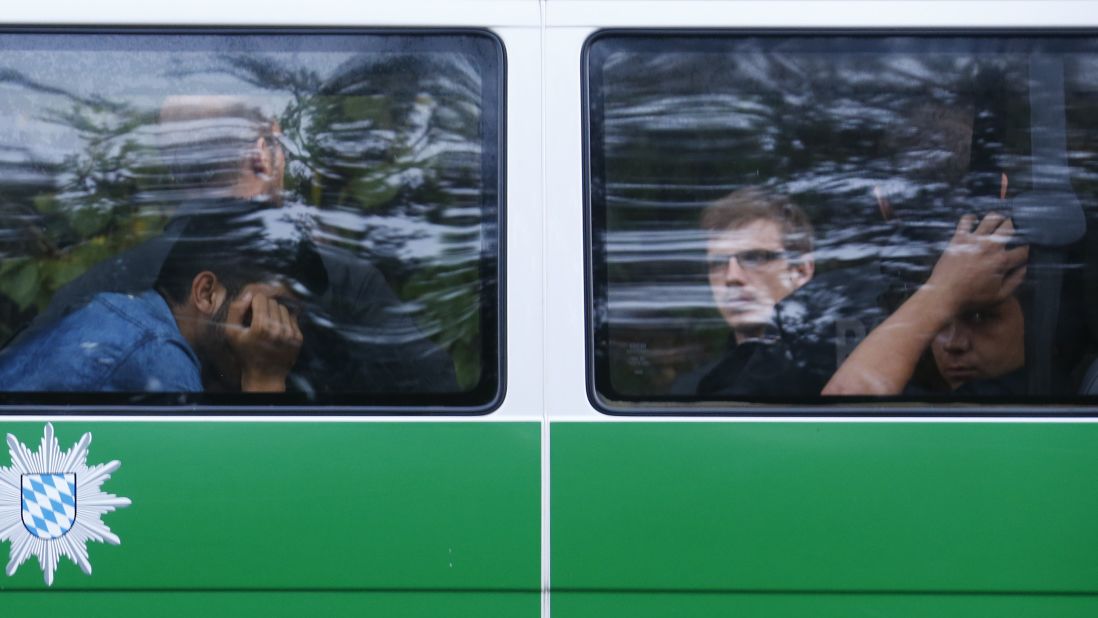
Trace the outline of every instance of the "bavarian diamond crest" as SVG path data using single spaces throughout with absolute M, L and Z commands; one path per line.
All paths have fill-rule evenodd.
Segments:
M 118 461 L 92 466 L 87 465 L 88 450 L 92 437 L 88 432 L 68 451 L 61 451 L 51 423 L 47 424 L 38 451 L 33 453 L 9 433 L 7 438 L 12 464 L 10 468 L 0 467 L 0 541 L 12 541 L 11 551 L 6 573 L 9 577 L 32 555 L 38 559 L 47 585 L 52 585 L 60 556 L 65 556 L 78 565 L 85 574 L 91 574 L 92 568 L 88 559 L 87 542 L 95 541 L 118 545 L 121 541 L 101 520 L 102 515 L 130 504 L 130 500 L 100 491 L 100 487 L 120 465 Z
M 50 474 L 23 474 L 21 480 L 22 521 L 29 532 L 39 539 L 50 540 L 62 537 L 72 528 L 76 514 L 76 474 L 66 473 L 52 473 Z

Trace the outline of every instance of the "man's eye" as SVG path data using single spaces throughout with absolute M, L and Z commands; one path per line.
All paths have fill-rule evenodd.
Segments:
M 727 265 L 732 256 L 725 254 L 726 255 L 716 254 L 708 255 L 707 261 L 709 270 L 713 271 L 722 270 L 727 267 Z
M 781 254 L 778 252 L 767 250 L 748 250 L 738 254 L 737 258 L 741 264 L 747 267 L 756 267 L 765 265 L 780 258 Z

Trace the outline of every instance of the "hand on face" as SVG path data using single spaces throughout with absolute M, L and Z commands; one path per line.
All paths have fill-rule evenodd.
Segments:
M 295 316 L 276 299 L 280 296 L 285 296 L 285 289 L 265 284 L 249 284 L 229 306 L 225 327 L 228 343 L 241 368 L 241 390 L 245 392 L 281 392 L 285 390 L 285 380 L 296 360 L 303 341 L 303 337 Z M 250 323 L 245 324 L 250 313 Z
M 1006 246 L 1015 232 L 1012 221 L 996 213 L 989 213 L 973 231 L 975 217 L 969 214 L 962 217 L 948 246 L 936 265 L 926 285 L 954 313 L 960 313 L 975 307 L 987 306 L 1002 302 L 1011 295 L 1024 278 L 1026 262 L 1028 258 L 1028 245 L 1010 249 Z

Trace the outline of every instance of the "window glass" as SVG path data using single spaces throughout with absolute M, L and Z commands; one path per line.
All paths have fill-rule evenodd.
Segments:
M 0 397 L 5 403 L 268 403 L 471 409 L 492 406 L 500 389 L 498 275 L 500 232 L 502 48 L 493 36 L 479 32 L 312 32 L 11 32 L 0 35 L 0 270 Z
M 587 102 L 593 396 L 605 409 L 635 411 L 681 406 L 685 410 L 736 411 L 736 402 L 821 403 L 841 401 L 986 402 L 1088 401 L 1098 389 L 1091 368 L 1098 349 L 1098 228 L 1098 48 L 1090 36 L 773 35 L 606 32 L 590 40 L 585 58 Z

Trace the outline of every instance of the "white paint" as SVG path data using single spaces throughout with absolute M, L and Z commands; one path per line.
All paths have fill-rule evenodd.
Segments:
M 145 409 L 135 416 L 101 416 L 112 407 L 88 408 L 86 413 L 60 417 L 46 413 L 49 407 L 23 407 L 29 415 L 0 415 L 0 422 L 77 421 L 81 422 L 340 423 L 399 423 L 541 422 L 542 616 L 550 612 L 550 423 L 554 421 L 715 423 L 1094 423 L 1097 419 L 995 417 L 1021 408 L 981 408 L 981 417 L 910 418 L 905 416 L 792 418 L 768 415 L 768 407 L 752 407 L 758 416 L 731 418 L 670 415 L 659 417 L 608 417 L 597 412 L 587 400 L 586 381 L 581 95 L 581 51 L 587 37 L 599 28 L 647 27 L 806 28 L 987 28 L 1098 27 L 1098 1 L 946 1 L 702 0 L 407 0 L 398 3 L 313 0 L 306 9 L 297 4 L 252 1 L 195 0 L 153 6 L 137 0 L 44 0 L 33 3 L 9 3 L 0 19 L 6 25 L 56 25 L 428 27 L 480 27 L 492 29 L 505 43 L 507 62 L 507 119 L 506 396 L 498 411 L 479 417 L 415 416 L 313 416 L 304 408 L 289 416 L 262 415 L 269 407 L 236 408 L 241 412 L 260 416 L 227 415 L 195 416 L 195 407 Z
M 540 547 L 541 567 L 541 618 L 551 618 L 551 439 L 548 408 L 544 404 L 545 394 L 543 390 L 543 421 L 540 430 L 541 499 L 541 543 Z M 552 89 L 545 85 L 549 77 L 545 72 L 551 61 L 546 44 L 545 4 L 541 4 L 541 27 L 539 31 L 540 67 L 543 78 L 543 86 L 540 93 L 542 102 L 540 123 L 542 151 L 539 157 L 542 181 L 540 185 L 542 211 L 541 224 L 543 265 L 551 262 L 548 253 L 554 245 L 550 241 L 546 221 L 550 219 L 545 212 L 548 201 L 547 160 L 544 154 L 551 127 L 549 123 L 548 102 Z M 543 320 L 540 327 L 542 347 L 544 352 L 549 334 L 543 318 L 549 315 L 547 287 L 547 269 L 543 268 L 541 274 Z M 543 353 L 541 382 L 543 389 L 548 375 Z
M 583 220 L 581 83 L 580 72 L 582 47 L 592 28 L 549 28 L 545 31 L 545 55 L 553 61 L 546 66 L 547 93 L 545 124 L 552 129 L 547 133 L 545 149 L 546 171 L 546 237 L 552 239 L 552 258 L 546 261 L 546 279 L 545 406 L 550 420 L 597 417 L 609 419 L 595 411 L 587 400 L 585 376 L 586 372 Z M 551 16 L 555 7 L 551 4 L 546 10 Z
M 510 250 L 505 263 L 506 314 L 512 327 L 506 329 L 505 394 L 502 404 L 488 416 L 419 416 L 379 415 L 354 417 L 326 415 L 324 406 L 291 408 L 286 416 L 263 416 L 271 407 L 233 407 L 242 414 L 260 414 L 256 416 L 229 416 L 224 408 L 215 416 L 196 416 L 197 406 L 164 406 L 127 409 L 137 415 L 105 417 L 119 406 L 87 407 L 88 415 L 57 417 L 45 412 L 58 406 L 12 406 L 6 410 L 27 412 L 31 415 L 0 414 L 0 421 L 73 420 L 116 422 L 290 422 L 331 423 L 362 422 L 540 422 L 543 418 L 542 311 L 542 189 L 541 64 L 539 4 L 534 0 L 496 0 L 424 1 L 414 0 L 404 3 L 378 3 L 378 21 L 371 21 L 362 15 L 365 7 L 374 15 L 371 2 L 349 10 L 344 2 L 320 2 L 316 10 L 301 11 L 318 20 L 340 12 L 353 16 L 337 25 L 485 27 L 494 24 L 507 24 L 492 30 L 503 42 L 505 58 L 507 160 L 506 171 L 506 242 Z M 0 24 L 33 23 L 39 25 L 83 23 L 113 25 L 138 21 L 151 25 L 273 23 L 254 19 L 267 4 L 244 2 L 224 6 L 203 2 L 176 5 L 153 16 L 146 5 L 135 11 L 136 3 L 116 0 L 95 5 L 94 11 L 70 2 L 52 1 L 0 14 Z M 290 21 L 292 16 L 283 10 L 281 25 L 315 25 Z
M 39 2 L 5 2 L 0 21 L 7 24 L 52 25 L 105 25 L 244 26 L 413 27 L 540 27 L 538 0 L 403 0 L 399 2 L 374 1 L 312 0 L 308 3 L 247 0 L 193 0 L 152 4 L 139 0 L 43 0 Z
M 504 404 L 493 417 L 510 417 L 516 415 L 529 420 L 541 420 L 543 407 L 543 332 L 540 326 L 544 319 L 542 276 L 544 269 L 543 261 L 542 128 L 542 71 L 538 29 L 510 28 L 496 31 L 505 44 L 507 73 L 507 200 L 505 208 L 507 231 L 504 267 L 506 274 L 506 298 L 507 384 Z
M 585 324 L 582 149 L 581 53 L 588 36 L 603 28 L 920 28 L 965 29 L 981 28 L 1098 27 L 1098 2 L 1088 0 L 1041 2 L 864 0 L 837 2 L 822 0 L 712 1 L 698 0 L 547 0 L 545 54 L 552 61 L 546 65 L 546 124 L 550 127 L 545 144 L 546 174 L 546 236 L 552 239 L 552 258 L 546 260 L 545 409 L 549 421 L 617 422 L 820 423 L 1017 423 L 1044 422 L 1091 423 L 1097 419 L 1050 418 L 1020 419 L 1000 415 L 1026 412 L 1023 406 L 982 407 L 952 406 L 949 417 L 904 417 L 904 409 L 918 414 L 918 406 L 888 406 L 888 416 L 853 417 L 827 416 L 796 418 L 777 416 L 776 407 L 749 405 L 738 408 L 752 417 L 689 417 L 689 410 L 658 416 L 608 416 L 597 411 L 587 398 Z M 870 410 L 866 406 L 816 407 L 822 415 Z M 1063 407 L 1047 413 L 1078 413 L 1082 409 Z M 971 409 L 978 417 L 959 416 Z
M 664 28 L 678 27 L 709 28 L 721 27 L 750 28 L 867 28 L 900 27 L 969 28 L 1014 27 L 1028 28 L 1049 27 L 1081 27 L 1098 22 L 1098 4 L 1090 0 L 1050 0 L 1046 1 L 1008 0 L 862 0 L 848 1 L 800 0 L 548 0 L 547 20 L 549 27 L 583 27 L 587 28 L 628 27 Z
M 682 417 L 686 412 L 658 417 L 611 417 L 598 413 L 587 400 L 586 381 L 581 95 L 580 56 L 587 37 L 600 28 L 643 27 L 814 28 L 923 27 L 952 28 L 1098 26 L 1098 0 L 1023 1 L 857 0 L 843 2 L 822 0 L 735 1 L 719 0 L 409 0 L 401 3 L 316 0 L 305 11 L 296 5 L 241 0 L 231 3 L 204 0 L 156 6 L 155 10 L 135 0 L 107 0 L 91 4 L 76 0 L 45 0 L 8 6 L 0 19 L 8 25 L 56 25 L 438 27 L 480 27 L 492 29 L 505 45 L 507 70 L 506 333 L 506 395 L 499 409 L 489 415 L 472 417 L 312 416 L 307 405 L 291 416 L 248 416 L 250 422 L 460 422 L 566 420 L 624 422 L 1030 422 L 1003 418 L 907 418 L 900 416 L 861 418 L 821 417 L 805 419 L 774 416 L 767 407 L 753 407 L 758 416 L 736 418 Z M 243 417 L 226 415 L 195 417 L 195 407 L 154 408 L 170 416 L 142 415 L 108 418 L 95 414 L 111 410 L 106 405 L 67 419 L 107 421 L 241 421 Z M 30 416 L 0 416 L 0 420 L 50 419 L 48 414 Z M 1017 412 L 1020 408 L 983 409 L 980 413 Z M 260 415 L 267 407 L 233 409 Z M 46 407 L 23 407 L 20 411 L 45 413 Z M 1072 419 L 1042 420 L 1038 422 L 1080 422 Z

